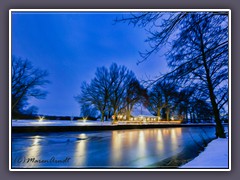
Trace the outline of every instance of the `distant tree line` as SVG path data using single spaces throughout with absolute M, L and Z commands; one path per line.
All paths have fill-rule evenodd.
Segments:
M 154 115 L 160 117 L 160 118 L 168 121 L 172 119 L 180 120 L 183 122 L 193 122 L 191 123 L 200 122 L 212 122 L 213 117 L 213 113 L 211 109 L 211 104 L 201 97 L 198 93 L 195 88 L 182 88 L 172 81 L 168 81 L 159 81 L 158 83 L 154 84 L 152 88 L 148 92 L 148 98 L 146 106 L 149 111 Z
M 124 66 L 119 66 L 115 63 L 113 63 L 108 70 L 106 67 L 97 68 L 94 78 L 89 83 L 83 82 L 81 86 L 81 93 L 74 98 L 81 104 L 81 116 L 86 117 L 96 117 L 100 112 L 101 121 L 109 119 L 116 121 L 118 120 L 118 115 L 125 116 L 126 121 L 131 119 L 133 107 L 140 104 L 147 108 L 152 115 L 157 116 L 162 120 L 179 120 L 187 122 L 201 122 L 202 120 L 212 122 L 213 114 L 211 107 L 211 103 L 205 100 L 194 87 L 190 88 L 183 88 L 181 87 L 173 81 L 162 80 L 155 84 L 150 88 L 144 87 L 138 80 L 133 72 L 129 70 Z

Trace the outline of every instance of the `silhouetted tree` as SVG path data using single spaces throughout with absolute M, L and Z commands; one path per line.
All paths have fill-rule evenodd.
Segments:
M 228 98 L 228 89 L 226 88 L 228 79 L 228 30 L 227 23 L 225 17 L 216 17 L 206 18 L 202 20 L 203 15 L 199 14 L 191 14 L 187 20 L 186 18 L 186 26 L 183 26 L 179 35 L 181 37 L 174 41 L 168 60 L 169 64 L 174 70 L 171 75 L 179 78 L 184 79 L 192 83 L 196 83 L 201 85 L 201 91 L 208 93 L 215 119 L 216 124 L 216 135 L 219 137 L 225 137 L 224 130 L 220 118 L 220 108 L 227 102 Z
M 131 113 L 135 104 L 140 103 L 142 99 L 144 99 L 145 96 L 147 92 L 146 91 L 146 90 L 140 83 L 136 78 L 134 75 L 130 77 L 130 80 L 125 89 L 124 98 L 124 107 L 126 114 L 126 119 L 129 120 L 131 116 Z
M 188 121 L 188 115 L 190 111 L 190 106 L 191 108 L 193 96 L 196 91 L 196 87 L 188 87 L 186 88 L 180 89 L 177 93 L 176 91 L 176 95 L 174 99 L 174 105 L 175 109 L 177 112 L 178 119 L 184 121 Z
M 137 80 L 133 72 L 128 70 L 125 66 L 119 66 L 115 63 L 113 63 L 108 70 L 106 67 L 98 68 L 95 74 L 95 78 L 91 80 L 90 84 L 86 83 L 87 82 L 82 83 L 81 90 L 81 94 L 75 98 L 82 106 L 93 104 L 101 113 L 101 120 L 104 121 L 104 117 L 107 116 L 113 115 L 113 120 L 116 121 L 117 119 L 117 115 L 119 111 L 128 107 L 128 111 L 132 112 L 131 111 L 133 106 L 137 99 L 136 95 L 138 92 L 138 88 L 141 87 Z M 130 92 L 132 87 L 135 90 L 132 92 Z
M 91 80 L 90 84 L 83 82 L 81 86 L 81 94 L 75 97 L 75 99 L 82 105 L 80 106 L 88 105 L 90 104 L 95 106 L 96 109 L 100 111 L 101 115 L 101 121 L 104 121 L 104 117 L 107 109 L 108 101 L 109 103 L 110 92 L 111 82 L 108 69 L 105 67 L 100 67 L 102 68 L 97 68 L 94 79 Z
M 192 105 L 192 114 L 194 114 L 194 117 L 192 117 L 192 121 L 197 122 L 195 121 L 200 122 L 204 120 L 205 121 L 211 121 L 211 120 L 213 116 L 212 108 L 211 107 L 210 103 L 205 101 L 205 100 L 198 98 L 196 98 Z
M 153 85 L 152 89 L 148 92 L 148 101 L 146 105 L 149 111 L 153 114 L 159 117 L 161 117 L 161 113 L 162 114 L 162 118 L 166 119 L 168 122 L 170 119 L 170 115 L 171 111 L 173 112 L 175 106 L 174 102 L 175 103 L 177 96 L 177 87 L 175 83 L 169 79 L 165 79 L 165 80 L 160 81 Z
M 135 13 L 131 17 L 122 19 L 119 21 L 126 21 L 142 27 L 150 26 L 149 32 L 150 36 L 147 40 L 150 44 L 150 49 L 141 54 L 143 61 L 150 57 L 153 53 L 158 52 L 163 45 L 169 47 L 168 64 L 172 69 L 171 73 L 164 75 L 175 79 L 188 86 L 186 83 L 197 84 L 201 86 L 200 90 L 207 94 L 211 104 L 216 124 L 216 137 L 225 137 L 224 130 L 220 118 L 220 110 L 225 106 L 228 101 L 228 89 L 227 85 L 228 77 L 228 12 L 185 12 L 163 13 Z
M 159 88 L 161 88 L 163 94 L 164 102 L 163 110 L 164 114 L 163 112 L 163 116 L 168 122 L 170 119 L 170 117 L 171 109 L 175 108 L 174 107 L 174 103 L 177 93 L 177 87 L 175 83 L 171 81 L 165 80 L 164 81 L 160 81 L 160 83 L 158 83 Z
M 161 111 L 163 107 L 165 107 L 164 99 L 162 89 L 159 87 L 160 83 L 156 83 L 148 93 L 148 101 L 146 105 L 148 110 L 154 115 L 159 116 L 157 117 L 161 118 Z
M 27 100 L 31 97 L 33 97 L 39 99 L 44 99 L 46 96 L 47 92 L 43 90 L 44 85 L 45 85 L 50 82 L 49 81 L 45 79 L 48 75 L 47 71 L 39 69 L 40 68 L 35 68 L 29 60 L 25 59 L 17 58 L 13 56 L 12 59 L 12 79 L 11 83 L 12 85 L 11 89 L 12 95 L 11 101 L 12 99 L 12 111 L 13 115 L 15 115 L 24 113 L 24 109 L 28 104 Z M 32 112 L 36 113 L 37 108 L 32 108 Z M 30 111 L 26 111 L 26 113 L 28 112 Z
M 111 66 L 109 71 L 111 83 L 111 87 L 110 92 L 111 90 L 110 97 L 110 104 L 113 110 L 113 121 L 116 121 L 117 119 L 117 112 L 125 108 L 126 103 L 126 99 L 130 92 L 127 92 L 127 91 L 133 82 L 135 78 L 135 76 L 133 72 L 129 70 L 124 66 L 119 66 L 115 63 L 114 62 Z M 128 102 L 127 105 L 130 105 L 130 102 Z M 132 108 L 127 109 L 130 111 L 131 109 Z

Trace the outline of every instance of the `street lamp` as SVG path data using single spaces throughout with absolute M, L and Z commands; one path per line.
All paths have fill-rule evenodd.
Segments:
M 44 116 L 39 116 L 38 122 L 39 121 L 40 123 L 43 119 L 44 121 Z
M 85 123 L 88 117 L 83 117 L 83 122 Z

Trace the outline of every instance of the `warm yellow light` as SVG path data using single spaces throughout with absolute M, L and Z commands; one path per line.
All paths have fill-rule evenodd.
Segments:
M 44 116 L 39 116 L 38 122 L 39 121 L 40 121 L 44 120 Z
M 84 123 L 86 122 L 88 117 L 83 117 L 82 119 Z
M 78 137 L 82 139 L 86 139 L 87 137 L 88 136 L 84 133 L 81 133 Z

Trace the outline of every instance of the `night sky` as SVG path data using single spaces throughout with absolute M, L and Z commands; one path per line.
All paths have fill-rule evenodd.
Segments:
M 48 70 L 49 74 L 48 79 L 52 83 L 45 86 L 48 93 L 46 99 L 42 100 L 30 99 L 29 103 L 39 108 L 38 114 L 55 115 L 73 115 L 78 116 L 80 112 L 79 104 L 75 101 L 74 97 L 80 93 L 80 86 L 83 81 L 89 82 L 93 77 L 97 67 L 105 66 L 108 67 L 115 61 L 118 65 L 124 65 L 135 73 L 139 80 L 146 79 L 146 76 L 154 77 L 166 71 L 166 64 L 165 59 L 161 52 L 157 55 L 153 55 L 149 60 L 137 65 L 137 61 L 142 59 L 138 52 L 149 48 L 148 44 L 143 41 L 147 38 L 148 34 L 145 30 L 126 23 L 114 23 L 114 19 L 117 17 L 121 18 L 123 14 L 127 16 L 128 12 L 122 13 L 105 13 L 101 12 L 95 13 L 71 12 L 73 13 L 53 12 L 55 13 L 39 12 L 14 12 L 12 15 L 12 54 L 18 57 L 29 59 L 35 67 L 42 69 Z

